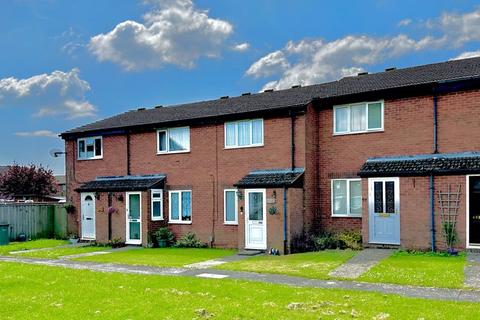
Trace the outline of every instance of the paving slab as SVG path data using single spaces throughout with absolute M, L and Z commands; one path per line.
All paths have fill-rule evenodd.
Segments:
M 473 290 L 453 289 L 421 287 L 387 284 L 358 282 L 352 281 L 338 281 L 309 279 L 284 275 L 266 274 L 209 269 L 206 277 L 205 270 L 178 268 L 164 268 L 141 266 L 126 265 L 89 262 L 80 262 L 69 260 L 58 260 L 14 257 L 0 256 L 0 262 L 18 263 L 50 266 L 93 271 L 131 274 L 154 275 L 184 276 L 220 279 L 227 278 L 292 286 L 293 287 L 305 287 L 329 289 L 339 289 L 381 293 L 386 294 L 397 294 L 402 296 L 438 300 L 459 301 L 480 302 L 480 290 Z
M 67 260 L 71 259 L 75 259 L 77 258 L 93 256 L 100 255 L 109 254 L 113 252 L 111 251 L 95 251 L 97 252 L 92 252 L 77 254 L 62 256 L 59 257 L 59 259 Z
M 464 281 L 465 286 L 473 288 L 480 289 L 480 254 L 478 253 L 467 252 L 467 263 L 465 267 L 464 272 L 465 276 Z
M 390 249 L 375 249 L 371 248 L 362 250 L 346 262 L 335 269 L 329 273 L 329 276 L 339 278 L 356 279 L 377 264 L 382 260 L 388 257 L 392 254 L 394 250 Z

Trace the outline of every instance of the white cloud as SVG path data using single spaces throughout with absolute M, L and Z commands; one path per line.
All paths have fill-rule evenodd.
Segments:
M 397 26 L 402 27 L 410 25 L 412 23 L 412 19 L 408 18 L 404 19 L 403 19 L 398 22 Z
M 480 41 L 480 9 L 473 12 L 463 14 L 447 13 L 436 19 L 430 20 L 423 24 L 431 33 L 422 38 L 415 40 L 404 34 L 387 37 L 355 36 L 351 35 L 328 42 L 321 39 L 309 39 L 296 42 L 290 41 L 281 49 L 269 53 L 252 64 L 245 74 L 255 78 L 276 76 L 279 80 L 272 80 L 265 84 L 262 89 L 285 89 L 297 84 L 306 85 L 334 80 L 363 71 L 368 67 L 396 57 L 422 50 L 432 50 L 457 47 L 461 46 L 467 42 Z M 412 22 L 403 21 L 401 25 L 407 25 Z M 478 51 L 464 54 L 478 54 Z
M 241 52 L 246 51 L 250 48 L 250 44 L 248 43 L 240 43 L 242 44 L 238 44 L 233 47 L 233 50 L 236 51 L 237 51 Z
M 440 33 L 440 35 L 437 40 L 438 45 L 446 45 L 458 47 L 470 41 L 480 41 L 480 8 L 474 11 L 462 14 L 454 13 L 443 13 L 440 18 L 427 21 L 427 26 L 431 29 Z
M 268 82 L 262 90 L 270 88 L 279 89 L 288 88 L 296 84 L 307 85 L 337 79 L 341 77 L 355 74 L 364 70 L 364 66 L 374 64 L 389 58 L 399 56 L 409 51 L 423 49 L 423 44 L 415 41 L 403 35 L 390 38 L 374 38 L 366 36 L 349 36 L 330 42 L 326 42 L 320 39 L 310 40 L 304 40 L 297 42 L 290 41 L 283 49 L 268 54 L 257 61 L 246 71 L 247 75 L 257 78 L 275 75 L 280 76 L 279 80 Z
M 101 61 L 109 61 L 119 64 L 126 70 L 152 69 L 159 68 L 167 64 L 171 64 L 190 69 L 200 57 L 218 57 L 225 46 L 225 41 L 233 34 L 233 27 L 229 22 L 209 17 L 208 11 L 201 11 L 195 8 L 191 0 L 150 1 L 145 2 L 154 4 L 156 8 L 143 16 L 143 23 L 130 20 L 124 21 L 116 25 L 114 29 L 107 33 L 96 35 L 90 39 L 89 50 Z
M 263 77 L 267 77 L 274 74 L 281 72 L 289 68 L 289 64 L 284 53 L 280 51 L 275 51 L 263 57 L 259 60 L 250 66 L 250 67 L 246 72 L 247 75 L 252 76 L 256 78 Z
M 96 115 L 96 107 L 86 100 L 86 93 L 90 90 L 90 86 L 88 82 L 80 78 L 79 74 L 80 70 L 75 68 L 68 72 L 56 71 L 49 74 L 42 74 L 23 79 L 19 79 L 12 77 L 0 79 L 0 107 L 21 107 L 34 109 L 34 113 L 39 116 L 52 115 L 62 115 L 71 118 Z
M 480 50 L 476 51 L 470 51 L 464 52 L 452 59 L 451 60 L 467 59 L 468 58 L 480 57 Z
M 58 138 L 58 133 L 55 133 L 49 130 L 40 130 L 36 131 L 32 131 L 16 132 L 15 135 L 21 137 L 41 137 Z

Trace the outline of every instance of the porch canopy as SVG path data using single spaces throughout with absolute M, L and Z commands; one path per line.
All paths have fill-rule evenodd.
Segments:
M 440 175 L 448 175 L 465 174 L 480 173 L 480 152 L 464 152 L 461 153 L 425 154 L 419 155 L 388 157 L 379 157 L 369 158 L 362 167 L 359 173 L 360 177 L 378 177 L 401 176 L 417 176 Z
M 276 187 L 303 187 L 303 180 L 304 168 L 296 168 L 294 169 L 280 169 L 260 170 L 252 171 L 248 174 L 239 180 L 234 186 L 236 187 L 245 189 L 246 188 L 269 187 L 271 188 Z
M 151 189 L 163 189 L 164 187 L 166 175 L 161 174 L 156 175 L 149 175 L 127 176 L 114 176 L 98 177 L 94 180 L 87 182 L 75 190 L 78 192 L 108 192 L 131 191 L 145 191 Z

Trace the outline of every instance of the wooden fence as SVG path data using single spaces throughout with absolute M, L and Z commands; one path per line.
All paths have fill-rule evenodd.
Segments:
M 0 204 L 0 223 L 9 223 L 10 240 L 16 240 L 20 234 L 24 233 L 29 239 L 46 238 L 67 238 L 67 214 L 62 205 L 52 204 L 18 204 Z

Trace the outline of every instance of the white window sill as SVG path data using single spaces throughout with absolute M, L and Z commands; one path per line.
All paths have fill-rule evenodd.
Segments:
M 333 133 L 333 136 L 353 135 L 360 134 L 373 133 L 384 132 L 384 131 L 383 127 L 382 129 L 373 129 L 364 131 L 346 132 Z
M 190 150 L 183 150 L 179 151 L 166 151 L 158 152 L 157 150 L 157 155 L 161 155 L 176 154 L 186 153 L 190 153 Z
M 77 158 L 78 161 L 84 161 L 95 160 L 99 160 L 103 159 L 103 156 L 98 156 L 100 157 L 86 158 Z
M 188 225 L 192 224 L 192 221 L 169 221 L 168 224 L 179 224 Z
M 224 225 L 234 226 L 238 226 L 238 222 L 224 222 Z
M 345 215 L 339 214 L 331 214 L 331 217 L 334 218 L 362 218 L 362 215 L 355 215 L 343 214 Z
M 225 145 L 224 150 L 239 149 L 250 148 L 262 147 L 265 145 L 263 144 L 258 144 L 254 145 L 238 146 L 226 146 Z
M 159 218 L 153 218 L 152 216 L 151 221 L 163 221 L 164 220 L 163 217 Z

